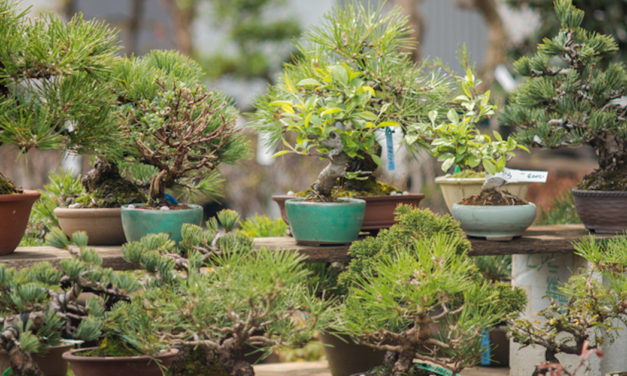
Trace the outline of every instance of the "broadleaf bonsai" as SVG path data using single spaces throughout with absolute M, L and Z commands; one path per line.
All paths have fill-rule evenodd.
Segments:
M 424 118 L 430 110 L 440 108 L 445 93 L 449 90 L 448 85 L 439 74 L 426 75 L 421 67 L 412 62 L 409 50 L 413 47 L 407 22 L 397 9 L 385 14 L 381 8 L 371 10 L 356 2 L 350 2 L 343 7 L 337 7 L 327 14 L 322 24 L 304 35 L 305 41 L 297 47 L 300 55 L 294 58 L 294 62 L 285 65 L 279 83 L 271 87 L 268 93 L 257 101 L 255 117 L 260 131 L 268 133 L 272 146 L 282 142 L 286 149 L 275 154 L 293 153 L 318 157 L 330 161 L 312 185 L 308 200 L 331 201 L 333 188 L 342 182 L 347 190 L 364 191 L 363 187 L 374 180 L 373 173 L 381 163 L 380 154 L 381 148 L 375 137 L 380 132 L 399 131 Z
M 27 18 L 27 11 L 19 11 L 16 4 L 10 1 L 2 1 L 0 5 L 0 144 L 4 143 L 17 146 L 22 153 L 36 147 L 41 150 L 60 149 L 69 150 L 81 153 L 92 150 L 95 145 L 111 142 L 116 135 L 115 120 L 111 110 L 112 98 L 106 84 L 110 77 L 110 68 L 115 54 L 119 49 L 117 42 L 117 33 L 101 21 L 84 21 L 81 15 L 77 15 L 67 22 L 52 15 L 35 18 Z M 19 191 L 16 187 L 0 174 L 0 194 L 15 193 Z
M 627 73 L 624 62 L 611 62 L 618 49 L 616 42 L 612 37 L 588 31 L 580 27 L 584 12 L 573 6 L 571 0 L 557 0 L 554 7 L 561 24 L 560 32 L 552 38 L 543 40 L 534 56 L 520 58 L 515 64 L 516 72 L 527 78 L 525 82 L 512 93 L 509 104 L 504 108 L 501 118 L 504 124 L 517 127 L 521 141 L 531 145 L 551 148 L 565 146 L 589 145 L 595 150 L 600 168 L 585 177 L 579 185 L 580 189 L 619 191 L 627 191 L 627 106 L 618 99 L 627 95 Z

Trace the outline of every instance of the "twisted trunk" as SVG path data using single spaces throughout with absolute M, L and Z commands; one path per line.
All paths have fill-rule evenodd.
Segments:
M 315 201 L 328 202 L 333 201 L 332 192 L 333 188 L 338 184 L 338 179 L 345 176 L 351 159 L 343 150 L 343 144 L 340 137 L 336 132 L 332 132 L 327 139 L 321 144 L 331 149 L 328 155 L 330 162 L 320 173 L 312 186 L 312 192 L 305 198 L 310 201 Z
M 589 143 L 594 149 L 598 159 L 599 168 L 584 177 L 578 187 L 579 189 L 614 191 L 627 191 L 627 140 L 609 132 L 603 132 L 590 141 Z
M 0 348 L 4 350 L 8 353 L 12 375 L 19 376 L 39 376 L 43 375 L 41 371 L 29 353 L 22 350 L 19 346 L 19 328 L 15 325 L 7 325 L 0 333 Z

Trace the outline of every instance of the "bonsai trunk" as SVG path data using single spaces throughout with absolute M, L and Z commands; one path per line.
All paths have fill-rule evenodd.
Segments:
M 8 194 L 21 193 L 21 190 L 16 187 L 13 183 L 0 172 L 0 194 Z
M 338 179 L 344 177 L 351 159 L 343 150 L 343 145 L 339 135 L 333 131 L 327 140 L 322 144 L 332 150 L 327 154 L 330 162 L 320 173 L 312 186 L 312 191 L 305 200 L 314 201 L 328 202 L 333 201 L 332 190 L 338 183 Z
M 394 367 L 392 373 L 393 376 L 402 376 L 407 374 L 413 364 L 413 360 L 416 353 L 411 348 L 405 350 L 398 354 L 398 358 L 394 364 Z
M 165 203 L 165 191 L 166 179 L 167 171 L 160 171 L 151 181 L 149 197 L 148 201 L 147 206 L 157 206 Z
M 590 143 L 598 157 L 599 168 L 591 173 L 585 176 L 578 187 L 582 189 L 593 190 L 620 191 L 627 191 L 627 140 L 621 138 L 617 135 L 603 132 L 595 137 Z
M 87 193 L 92 194 L 98 201 L 98 207 L 106 208 L 109 207 L 118 207 L 124 204 L 136 202 L 145 202 L 145 197 L 136 186 L 122 177 L 116 164 L 99 159 L 94 163 L 94 167 L 83 176 L 81 182 Z
M 347 168 L 347 172 L 353 172 L 357 173 L 359 172 L 368 173 L 366 179 L 346 179 L 343 184 L 342 188 L 349 191 L 361 192 L 365 191 L 369 192 L 373 190 L 373 187 L 376 187 L 376 179 L 373 172 L 379 167 L 369 154 L 362 153 L 363 159 L 355 158 L 351 159 Z M 375 154 L 380 154 L 381 148 L 377 143 Z
M 18 376 L 41 376 L 42 372 L 41 371 L 29 353 L 22 350 L 19 346 L 19 331 L 16 325 L 8 325 L 4 330 L 0 331 L 0 348 L 4 349 L 8 354 L 11 368 L 11 374 Z
M 241 351 L 236 350 L 242 346 L 235 343 L 235 339 L 227 339 L 219 350 L 218 355 L 223 369 L 233 376 L 254 376 L 254 371 L 251 364 L 245 360 L 244 361 Z

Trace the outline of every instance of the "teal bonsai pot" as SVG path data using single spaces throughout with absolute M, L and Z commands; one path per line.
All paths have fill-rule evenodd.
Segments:
M 292 233 L 298 244 L 332 244 L 349 243 L 357 239 L 363 221 L 366 203 L 363 199 L 343 198 L 336 202 L 312 202 L 306 201 L 302 198 L 295 198 L 285 201 L 286 211 Z
M 201 206 L 193 204 L 188 204 L 189 209 L 163 210 L 143 209 L 143 205 L 136 204 L 122 206 L 121 211 L 122 227 L 127 241 L 136 241 L 148 234 L 155 233 L 165 233 L 169 234 L 171 239 L 177 242 L 181 241 L 181 226 L 186 223 L 201 225 L 203 218 L 203 210 Z
M 488 240 L 510 240 L 514 237 L 521 236 L 524 232 L 532 223 L 536 216 L 536 207 L 532 202 L 525 205 L 481 206 L 475 205 L 463 205 L 455 203 L 452 208 L 453 217 L 459 222 L 462 229 L 470 236 L 486 238 Z

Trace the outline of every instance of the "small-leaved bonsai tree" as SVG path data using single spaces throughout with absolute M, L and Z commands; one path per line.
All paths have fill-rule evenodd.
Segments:
M 588 31 L 580 27 L 584 15 L 582 11 L 573 6 L 571 0 L 555 0 L 555 11 L 560 21 L 561 28 L 558 34 L 538 45 L 537 53 L 531 57 L 523 57 L 515 63 L 516 72 L 528 79 L 512 93 L 509 103 L 503 110 L 501 119 L 504 124 L 517 127 L 519 139 L 526 144 L 544 147 L 576 146 L 586 144 L 594 148 L 600 167 L 583 178 L 579 185 L 580 189 L 612 191 L 627 191 L 627 106 L 618 99 L 627 95 L 627 73 L 624 63 L 611 61 L 619 48 L 612 37 Z
M 96 146 L 112 142 L 117 138 L 115 119 L 112 112 L 112 97 L 106 84 L 110 79 L 110 69 L 115 53 L 119 50 L 116 32 L 100 21 L 84 21 L 81 15 L 76 15 L 68 22 L 51 15 L 34 18 L 27 17 L 27 11 L 19 11 L 17 4 L 11 1 L 1 1 L 0 6 L 0 144 L 16 145 L 22 153 L 34 148 L 45 150 L 63 149 L 81 153 L 93 151 Z M 20 191 L 0 173 L 0 194 L 16 193 Z
M 413 46 L 407 21 L 397 9 L 385 14 L 381 6 L 375 10 L 366 8 L 354 0 L 342 7 L 336 7 L 326 15 L 322 24 L 305 34 L 303 43 L 298 46 L 299 54 L 292 63 L 285 64 L 283 73 L 278 83 L 270 88 L 268 93 L 257 101 L 255 115 L 259 129 L 268 134 L 272 146 L 282 143 L 286 148 L 274 156 L 290 153 L 319 157 L 329 161 L 328 165 L 322 170 L 313 184 L 307 199 L 317 201 L 332 201 L 333 188 L 341 184 L 345 190 L 369 191 L 368 187 L 376 186 L 373 173 L 381 163 L 381 147 L 375 138 L 378 133 L 399 131 L 425 118 L 428 111 L 440 108 L 449 90 L 449 84 L 437 73 L 430 75 L 424 73 L 423 67 L 412 62 L 410 50 Z

